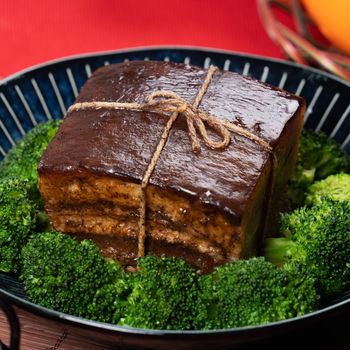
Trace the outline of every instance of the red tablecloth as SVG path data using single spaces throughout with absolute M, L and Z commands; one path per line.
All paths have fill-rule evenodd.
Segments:
M 0 67 L 0 77 L 4 77 L 26 67 L 52 59 L 80 53 L 150 45 L 190 45 L 212 47 L 276 57 L 281 57 L 281 52 L 266 35 L 258 17 L 255 0 L 29 0 L 0 0 L 0 36 L 1 44 Z

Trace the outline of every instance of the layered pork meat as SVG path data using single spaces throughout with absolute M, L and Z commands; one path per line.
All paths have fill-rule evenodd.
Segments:
M 145 190 L 146 202 L 146 253 L 173 255 L 182 257 L 202 272 L 211 271 L 213 267 L 230 260 L 247 257 L 256 254 L 263 236 L 274 224 L 279 200 L 295 163 L 298 139 L 302 127 L 304 107 L 303 100 L 288 93 L 230 72 L 217 71 L 199 107 L 203 111 L 234 123 L 262 138 L 271 145 L 273 152 L 246 138 L 232 133 L 232 141 L 225 150 L 213 150 L 202 145 L 200 155 L 192 152 L 186 121 L 180 116 L 172 128 L 168 139 Z M 56 230 L 95 240 L 105 255 L 117 259 L 124 265 L 134 265 L 137 253 L 142 192 L 141 183 L 169 116 L 164 114 L 141 111 L 109 110 L 103 109 L 72 111 L 67 114 L 56 136 L 44 154 L 39 166 L 39 186 L 44 199 L 47 211 Z M 136 61 L 104 67 L 96 71 L 81 90 L 76 102 L 110 101 L 143 103 L 149 93 L 159 90 L 173 91 L 189 102 L 193 101 L 206 76 L 206 70 L 189 65 L 159 62 L 140 62 Z

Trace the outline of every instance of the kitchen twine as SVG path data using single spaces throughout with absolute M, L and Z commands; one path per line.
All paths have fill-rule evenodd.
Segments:
M 162 90 L 153 92 L 146 98 L 146 102 L 142 104 L 137 103 L 107 102 L 100 101 L 76 103 L 69 108 L 68 112 L 90 109 L 128 110 L 153 112 L 160 114 L 166 114 L 171 113 L 170 117 L 162 133 L 160 140 L 152 157 L 149 165 L 141 183 L 141 198 L 140 217 L 138 241 L 138 257 L 144 256 L 145 252 L 146 228 L 146 199 L 145 190 L 167 140 L 171 129 L 179 115 L 182 114 L 186 119 L 193 152 L 197 155 L 200 151 L 200 143 L 197 133 L 197 129 L 206 146 L 212 149 L 223 150 L 230 144 L 231 138 L 229 130 L 235 133 L 245 137 L 260 145 L 271 153 L 272 148 L 266 141 L 247 130 L 232 123 L 200 110 L 198 107 L 209 87 L 213 76 L 218 68 L 214 66 L 210 66 L 207 72 L 206 78 L 201 86 L 193 103 L 191 104 L 172 91 L 166 91 Z M 220 139 L 217 141 L 208 136 L 207 129 L 205 123 L 213 129 Z

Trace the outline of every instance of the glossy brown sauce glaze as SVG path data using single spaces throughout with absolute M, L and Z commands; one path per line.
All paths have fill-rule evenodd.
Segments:
M 144 175 L 168 117 L 169 116 L 139 111 L 108 110 L 101 109 L 69 112 L 54 139 L 45 153 L 39 167 L 39 173 L 75 171 L 82 169 L 139 183 Z M 203 143 L 201 152 L 198 156 L 192 152 L 185 121 L 180 116 L 172 129 L 168 140 L 150 180 L 151 184 L 169 189 L 195 200 L 199 199 L 204 203 L 228 214 L 235 224 L 239 223 L 248 201 L 256 185 L 262 169 L 268 158 L 268 151 L 244 137 L 232 134 L 232 141 L 228 148 L 222 151 L 208 149 Z M 272 145 L 276 144 L 287 123 L 294 115 L 302 103 L 301 99 L 290 94 L 234 73 L 217 71 L 201 103 L 199 108 L 216 116 L 234 122 L 261 137 Z M 160 62 L 133 61 L 126 63 L 103 67 L 96 72 L 83 87 L 76 102 L 101 101 L 134 102 L 143 103 L 147 95 L 156 90 L 166 90 L 173 91 L 189 102 L 193 101 L 206 75 L 206 71 L 189 65 Z
M 144 112 L 119 110 L 115 111 L 102 109 L 98 110 L 90 110 L 76 111 L 67 114 L 61 128 L 45 153 L 39 166 L 39 171 L 70 171 L 85 168 L 95 172 L 126 179 L 129 181 L 140 182 L 147 168 L 168 117 L 164 115 Z M 193 100 L 206 72 L 189 66 L 179 70 L 175 65 L 160 65 L 155 62 L 134 62 L 117 65 L 113 65 L 99 69 L 82 88 L 76 102 L 99 101 L 137 102 L 142 103 L 151 92 L 162 89 L 174 91 L 187 100 Z

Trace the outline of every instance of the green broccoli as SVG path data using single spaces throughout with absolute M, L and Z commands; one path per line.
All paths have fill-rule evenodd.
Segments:
M 106 300 L 103 300 L 101 305 L 96 305 L 102 300 L 101 295 L 105 286 L 124 278 L 124 272 L 118 264 L 112 261 L 107 261 L 102 257 L 98 248 L 92 241 L 86 240 L 79 243 L 76 239 L 56 232 L 35 233 L 22 250 L 22 268 L 20 279 L 24 283 L 26 294 L 30 300 L 45 307 L 78 316 L 110 321 L 118 308 L 116 301 L 106 308 Z M 116 292 L 122 289 L 118 286 Z M 108 296 L 107 302 L 112 299 Z
M 333 199 L 342 201 L 346 200 L 350 202 L 350 174 L 338 173 L 340 174 L 331 175 L 323 180 L 317 181 L 310 186 L 308 190 L 305 203 L 309 205 L 320 202 L 322 197 L 329 197 Z
M 6 272 L 18 272 L 20 264 L 20 252 L 22 247 L 27 241 L 36 224 L 36 212 L 37 206 L 30 198 L 29 200 L 27 181 L 17 179 L 7 178 L 0 180 L 0 270 Z
M 139 259 L 138 270 L 133 277 L 133 289 L 128 299 L 125 311 L 125 319 L 120 323 L 135 327 L 158 329 L 180 329 L 184 330 L 193 328 L 193 321 L 199 312 L 198 301 L 198 291 L 197 276 L 194 270 L 184 261 L 178 258 L 170 257 L 157 257 L 149 255 Z
M 125 315 L 125 310 L 128 297 L 131 292 L 132 285 L 131 282 L 131 274 L 126 273 L 114 262 L 110 261 L 109 263 L 113 265 L 116 270 L 115 276 L 112 281 L 98 289 L 97 290 L 92 301 L 87 308 L 87 313 L 86 317 L 92 320 L 109 323 L 118 324 Z
M 319 286 L 320 293 L 324 298 L 342 291 L 350 284 L 350 203 L 346 201 L 337 201 L 327 198 L 323 198 L 320 202 L 309 208 L 305 207 L 300 208 L 289 214 L 282 214 L 281 227 L 284 237 L 268 239 L 266 243 L 265 252 L 267 259 L 279 265 L 283 265 L 285 270 L 293 270 L 296 264 L 305 266 L 306 273 L 315 278 Z
M 205 329 L 219 329 L 257 325 L 298 316 L 317 309 L 319 297 L 316 291 L 314 279 L 296 271 L 291 272 L 278 268 L 261 257 L 237 261 L 220 266 L 211 275 L 200 276 L 201 298 L 208 311 L 204 326 Z
M 300 140 L 297 163 L 295 171 L 290 180 L 288 190 L 288 197 L 293 208 L 299 207 L 304 204 L 305 194 L 312 183 L 319 180 L 326 178 L 327 176 L 341 172 L 348 172 L 350 169 L 350 160 L 348 156 L 333 139 L 322 133 L 317 133 L 310 131 L 303 131 Z
M 38 163 L 44 151 L 56 133 L 61 121 L 54 120 L 39 124 L 30 131 L 28 133 L 8 154 L 0 164 L 0 178 L 9 177 L 24 179 L 28 181 L 30 195 L 37 200 L 41 197 L 38 190 L 38 178 L 37 169 Z

